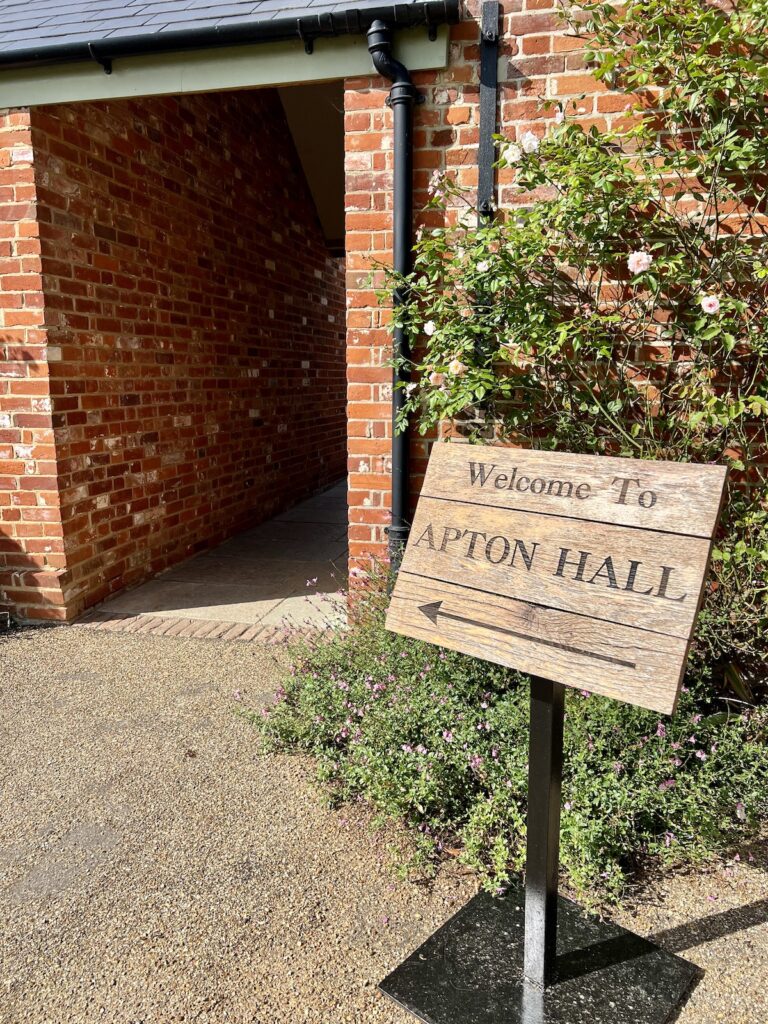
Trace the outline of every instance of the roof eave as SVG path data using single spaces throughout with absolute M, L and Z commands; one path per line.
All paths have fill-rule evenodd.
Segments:
M 382 20 L 397 28 L 429 27 L 460 21 L 459 0 L 425 0 L 421 3 L 383 4 L 379 7 L 299 17 L 285 17 L 263 22 L 243 22 L 232 25 L 207 27 L 158 33 L 147 33 L 110 38 L 83 40 L 62 44 L 43 45 L 0 53 L 0 70 L 48 66 L 75 62 L 96 61 L 101 64 L 119 59 L 155 54 L 299 39 L 309 47 L 314 40 L 343 35 L 365 33 L 374 20 Z

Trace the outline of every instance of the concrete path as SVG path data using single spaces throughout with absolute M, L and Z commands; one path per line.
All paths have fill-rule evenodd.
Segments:
M 278 516 L 168 570 L 156 578 L 109 600 L 85 618 L 92 626 L 111 630 L 214 639 L 219 638 L 263 641 L 282 637 L 287 630 L 333 628 L 345 622 L 345 601 L 341 592 L 346 575 L 347 549 L 346 482 L 342 482 Z

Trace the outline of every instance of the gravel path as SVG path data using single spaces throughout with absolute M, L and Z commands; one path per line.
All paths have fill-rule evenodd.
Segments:
M 234 711 L 264 701 L 277 683 L 276 651 L 247 644 L 127 635 L 72 627 L 24 631 L 0 638 L 0 1024 L 174 1024 L 301 1024 L 404 1024 L 415 1021 L 376 993 L 376 982 L 472 894 L 474 884 L 454 865 L 447 866 L 432 889 L 394 881 L 386 855 L 388 837 L 374 836 L 357 813 L 327 811 L 308 782 L 309 766 L 294 758 L 256 756 L 253 730 Z M 672 880 L 624 923 L 644 933 L 660 933 L 665 944 L 705 967 L 708 972 L 680 1018 L 680 1024 L 767 1021 L 768 885 L 765 853 L 757 850 L 754 858 L 713 874 Z M 685 922 L 707 918 L 694 930 Z

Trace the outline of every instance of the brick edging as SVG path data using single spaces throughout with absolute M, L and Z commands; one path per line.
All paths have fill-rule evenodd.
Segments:
M 93 612 L 78 620 L 74 625 L 106 631 L 157 636 L 167 636 L 182 639 L 220 639 L 271 645 L 286 642 L 296 636 L 299 631 L 276 625 L 266 626 L 209 620 L 182 618 L 166 618 L 146 613 L 133 614 L 129 613 L 118 614 L 102 611 Z

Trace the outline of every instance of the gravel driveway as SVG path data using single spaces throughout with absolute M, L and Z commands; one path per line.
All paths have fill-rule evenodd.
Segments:
M 394 881 L 386 855 L 387 837 L 373 835 L 356 813 L 327 811 L 308 781 L 308 766 L 293 758 L 256 756 L 254 731 L 233 712 L 266 699 L 277 683 L 276 651 L 250 644 L 131 635 L 66 627 L 16 632 L 0 639 L 0 1024 L 69 1024 L 100 1021 L 109 1024 L 278 1024 L 311 1021 L 326 1024 L 404 1024 L 415 1021 L 376 993 L 376 982 L 473 893 L 473 883 L 451 864 L 431 889 Z M 667 945 L 708 969 L 705 978 L 680 1018 L 680 1024 L 768 1021 L 765 979 L 768 960 L 768 887 L 765 854 L 757 849 L 754 858 L 697 878 L 672 880 L 625 922 L 643 932 L 663 933 Z

